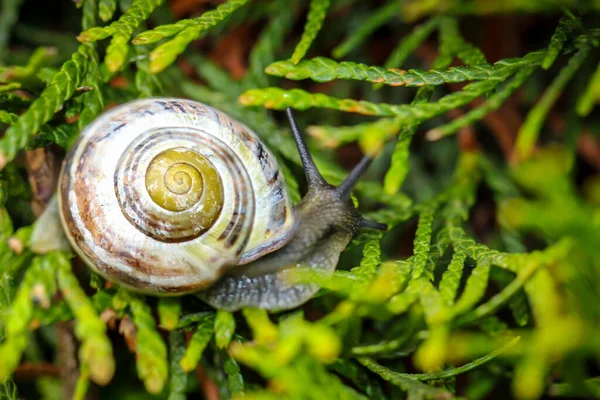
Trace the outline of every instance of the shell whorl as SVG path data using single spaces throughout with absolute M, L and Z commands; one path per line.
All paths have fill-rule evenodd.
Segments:
M 144 99 L 123 105 L 107 112 L 87 127 L 68 154 L 61 176 L 59 198 L 62 221 L 72 245 L 90 266 L 106 277 L 131 288 L 150 293 L 179 293 L 195 291 L 212 283 L 227 269 L 279 248 L 294 234 L 295 224 L 290 203 L 275 159 L 251 130 L 219 111 L 200 103 L 179 99 Z
M 196 238 L 213 226 L 223 207 L 223 185 L 220 174 L 209 159 L 196 148 L 200 146 L 218 157 L 222 157 L 227 171 L 232 176 L 235 183 L 243 189 L 251 185 L 250 178 L 238 163 L 226 156 L 228 150 L 223 142 L 189 128 L 168 128 L 154 130 L 139 137 L 126 148 L 118 161 L 114 179 L 115 192 L 121 210 L 130 223 L 147 236 L 163 242 L 185 242 Z M 238 188 L 234 188 L 235 201 L 244 203 L 236 206 L 236 211 L 240 207 L 249 207 L 245 199 L 240 199 Z M 178 141 L 179 146 L 173 147 L 173 141 Z

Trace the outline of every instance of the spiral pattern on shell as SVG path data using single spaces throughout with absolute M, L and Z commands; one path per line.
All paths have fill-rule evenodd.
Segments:
M 146 99 L 135 101 L 108 111 L 86 128 L 67 156 L 61 177 L 59 196 L 62 221 L 72 245 L 91 267 L 107 278 L 134 289 L 149 293 L 179 293 L 195 291 L 212 283 L 229 268 L 255 259 L 284 245 L 294 233 L 295 225 L 290 203 L 275 159 L 255 134 L 242 124 L 204 104 L 182 99 Z
M 227 170 L 237 184 L 233 186 L 234 191 L 235 213 L 243 209 L 252 216 L 252 205 L 240 194 L 240 190 L 246 190 L 251 186 L 250 177 L 237 159 L 226 156 L 227 148 L 224 143 L 214 137 L 205 137 L 189 128 L 167 128 L 150 131 L 128 145 L 118 162 L 114 178 L 114 185 L 121 210 L 130 223 L 147 236 L 163 242 L 180 242 L 192 240 L 208 230 L 215 222 L 223 206 L 223 185 L 219 173 L 206 156 L 192 149 L 196 146 L 201 146 L 222 159 Z M 238 221 L 231 229 L 236 229 Z M 178 143 L 177 147 L 173 147 L 174 142 Z

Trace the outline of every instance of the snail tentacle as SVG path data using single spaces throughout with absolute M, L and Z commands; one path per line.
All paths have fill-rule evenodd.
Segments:
M 379 222 L 367 219 L 363 217 L 361 217 L 360 223 L 360 227 L 363 229 L 373 229 L 383 231 L 387 231 L 388 227 L 387 225 Z
M 301 159 L 308 184 L 310 187 L 328 185 L 316 166 L 304 139 L 298 127 L 291 107 L 287 107 L 286 112 L 296 144 L 299 155 Z
M 350 199 L 351 193 L 355 186 L 358 182 L 360 178 L 371 164 L 373 160 L 370 156 L 364 156 L 361 160 L 353 169 L 345 179 L 338 187 L 337 189 L 342 199 Z

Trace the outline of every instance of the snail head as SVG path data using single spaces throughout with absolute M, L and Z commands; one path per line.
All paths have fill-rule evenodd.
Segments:
M 288 107 L 286 112 L 303 166 L 308 184 L 308 191 L 302 201 L 300 207 L 306 223 L 306 215 L 310 215 L 316 218 L 315 224 L 326 225 L 343 230 L 349 230 L 352 234 L 363 228 L 387 231 L 387 225 L 366 219 L 360 215 L 350 198 L 352 191 L 361 177 L 373 161 L 372 157 L 366 156 L 356 165 L 342 183 L 336 187 L 328 183 L 319 172 L 297 125 L 292 109 Z

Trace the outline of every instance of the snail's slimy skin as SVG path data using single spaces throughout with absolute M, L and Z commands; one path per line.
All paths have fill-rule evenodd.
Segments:
M 298 266 L 316 268 L 325 275 L 332 274 L 337 264 L 341 253 L 361 226 L 361 217 L 351 201 L 342 199 L 337 188 L 329 185 L 322 185 L 310 189 L 296 209 L 299 224 L 297 233 L 289 243 L 280 249 L 244 266 L 241 270 L 232 270 L 232 275 L 226 276 L 209 288 L 198 294 L 202 299 L 216 308 L 233 311 L 243 307 L 256 307 L 273 310 L 293 308 L 307 301 L 320 288 L 314 284 L 290 284 L 286 277 L 291 268 Z

